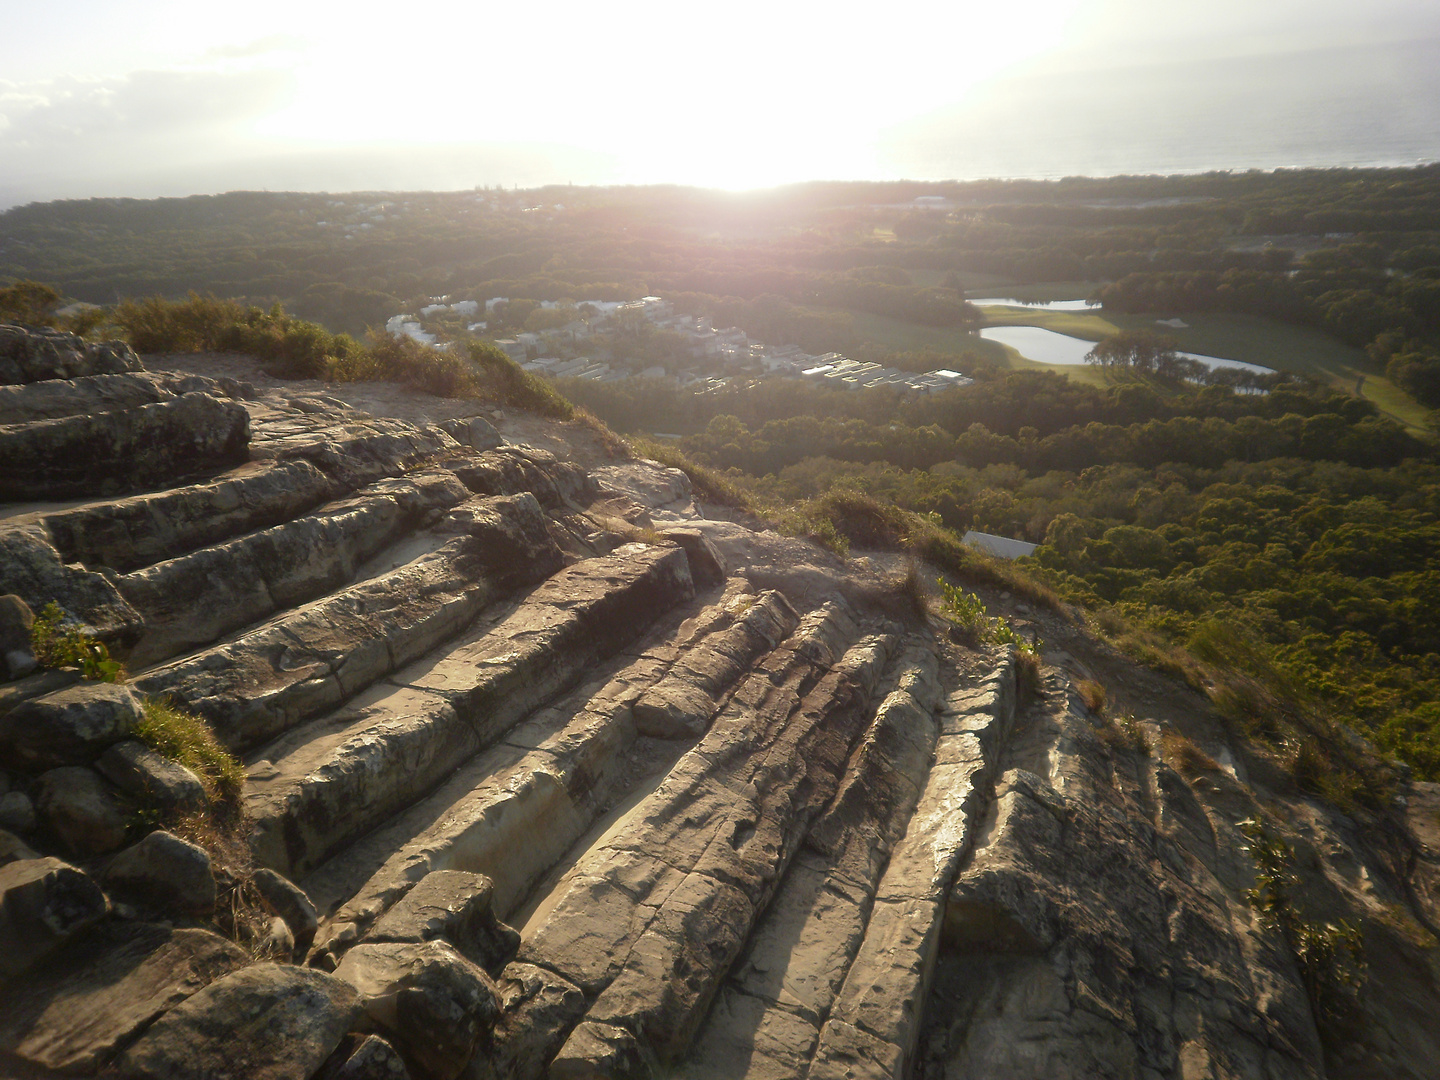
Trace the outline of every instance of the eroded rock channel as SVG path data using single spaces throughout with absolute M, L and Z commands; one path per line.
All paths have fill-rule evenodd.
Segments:
M 542 1078 L 617 1077 L 1208 1077 L 1431 1076 L 1440 1071 L 1434 930 L 1436 789 L 1407 783 L 1392 826 L 1398 861 L 1372 841 L 1377 829 L 1278 788 L 1241 746 L 1211 746 L 1230 765 L 1183 776 L 1158 756 L 1120 751 L 1070 687 L 1085 670 L 1080 630 L 1060 630 L 1037 685 L 1019 686 L 1014 652 L 957 648 L 872 566 L 844 564 L 808 544 L 703 515 L 683 474 L 643 461 L 579 464 L 505 437 L 482 418 L 428 425 L 366 415 L 328 396 L 142 369 L 130 354 L 12 333 L 0 342 L 19 358 L 0 366 L 0 589 L 37 613 L 53 600 L 129 666 L 124 685 L 39 670 L 9 638 L 0 693 L 0 1073 L 17 1076 Z M 1297 831 L 1316 904 L 1363 926 L 1372 973 L 1355 1004 L 1365 1019 L 1347 1045 L 1326 1042 L 1296 957 L 1245 901 L 1255 873 L 1237 823 L 1268 814 Z M 152 825 L 205 799 L 193 776 L 134 738 L 147 700 L 200 715 L 245 766 L 242 877 L 213 865 L 204 848 Z M 218 932 L 225 898 L 242 898 L 273 920 L 263 956 Z

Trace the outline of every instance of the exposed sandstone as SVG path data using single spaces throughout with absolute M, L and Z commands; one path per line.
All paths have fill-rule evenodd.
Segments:
M 24 702 L 0 717 L 0 749 L 13 756 L 11 760 L 30 769 L 91 763 L 109 747 L 130 737 L 141 719 L 141 701 L 127 685 L 81 683 L 66 689 Z
M 377 1035 L 366 1035 L 358 1044 L 332 1071 L 326 1071 L 319 1074 L 324 1080 L 410 1080 L 410 1073 L 402 1057 L 388 1041 Z
M 92 375 L 137 371 L 141 368 L 139 359 L 128 345 L 121 342 L 87 343 L 77 335 L 48 328 L 0 324 L 0 384 L 34 383 L 44 380 L 61 380 Z
M 360 1000 L 350 984 L 313 969 L 258 963 L 217 979 L 165 1013 L 103 1073 L 118 1080 L 170 1080 L 178 1076 L 201 1076 L 221 1080 L 289 1080 L 314 1074 L 360 1017 Z
M 162 808 L 168 811 L 188 812 L 202 809 L 207 799 L 204 784 L 192 771 L 135 740 L 127 740 L 112 745 L 95 760 L 94 768 L 129 796 L 143 804 Z
M 334 975 L 355 987 L 370 1018 L 392 1033 L 405 1051 L 439 1080 L 452 1080 L 466 1067 L 481 1037 L 495 1021 L 499 1008 L 493 985 L 483 971 L 441 941 L 417 943 L 360 944 L 349 951 Z
M 303 954 L 311 945 L 318 927 L 318 911 L 303 890 L 273 870 L 261 867 L 252 874 L 251 881 L 266 907 L 285 923 L 291 935 L 293 950 Z
M 83 872 L 54 857 L 31 860 L 17 860 L 0 867 L 0 984 L 10 980 L 107 915 L 109 903 L 100 888 Z
M 249 963 L 249 957 L 237 946 L 213 933 L 199 929 L 177 929 L 153 924 L 114 922 L 54 955 L 35 978 L 0 995 L 0 1048 L 27 1062 L 68 1074 L 89 1074 L 105 1063 L 152 1021 L 216 979 Z
M 21 425 L 168 405 L 198 391 L 248 414 L 250 461 L 187 483 L 178 465 L 145 494 L 13 509 L 0 528 L 0 587 L 36 610 L 53 598 L 126 657 L 139 692 L 174 698 L 246 754 L 256 855 L 298 881 L 264 870 L 236 884 L 263 947 L 316 965 L 364 975 L 373 1015 L 316 971 L 260 964 L 244 990 L 217 937 L 122 922 L 157 903 L 123 885 L 128 851 L 85 864 L 114 875 L 118 920 L 94 882 L 57 862 L 5 894 L 11 965 L 0 1047 L 13 1069 L 120 1072 L 372 1077 L 460 1075 L 476 1080 L 649 1072 L 709 1078 L 1001 1076 L 1427 1077 L 1440 1068 L 1429 933 L 1440 891 L 1440 787 L 1401 783 L 1393 808 L 1351 816 L 1271 783 L 1255 752 L 1182 716 L 1219 765 L 1201 770 L 1120 748 L 1098 719 L 1072 707 L 1065 675 L 1157 687 L 1052 614 L 1025 613 L 1086 658 L 1050 652 L 1038 699 L 1018 712 L 1011 661 L 955 649 L 887 594 L 882 555 L 845 564 L 802 541 L 700 516 L 682 474 L 639 460 L 584 469 L 522 442 L 564 443 L 528 418 L 505 420 L 502 446 L 480 425 L 368 418 L 327 393 L 142 372 L 0 387 L 0 421 Z M 12 738 L 16 708 L 54 712 L 57 690 L 94 709 L 115 690 L 52 672 L 0 686 L 0 800 L 92 794 L 112 812 L 168 786 L 122 722 Z M 1328 1047 L 1292 955 L 1244 899 L 1255 869 L 1235 822 L 1260 813 L 1294 846 L 1307 911 L 1361 925 L 1372 974 L 1352 1003 L 1356 1034 Z M 0 835 L 0 874 L 31 863 L 61 840 L 43 821 L 23 838 Z M 625 544 L 650 526 L 677 547 Z
M 209 856 L 202 848 L 162 830 L 149 833 L 134 845 L 117 854 L 106 868 L 104 881 L 114 892 L 134 896 L 157 908 L 193 915 L 208 915 L 215 909 L 217 891 Z
M 495 976 L 512 960 L 519 945 L 519 934 L 498 920 L 493 909 L 493 883 L 482 875 L 457 871 L 435 871 L 421 880 L 380 920 L 366 937 L 367 942 L 419 943 L 441 938 L 470 960 Z
M 194 391 L 177 398 L 126 409 L 0 427 L 0 498 L 19 500 L 125 492 L 170 481 L 211 468 L 234 464 L 245 460 L 249 436 L 249 415 L 239 404 Z
M 90 768 L 79 766 L 66 766 L 43 773 L 38 781 L 37 807 L 46 824 L 70 852 L 82 857 L 113 852 L 125 842 L 128 829 L 127 806 L 118 795 L 117 791 Z

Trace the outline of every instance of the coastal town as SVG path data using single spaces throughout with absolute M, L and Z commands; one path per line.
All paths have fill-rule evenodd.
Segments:
M 483 302 L 437 297 L 418 309 L 418 315 L 400 314 L 387 320 L 386 331 L 447 352 L 459 332 L 488 338 L 526 370 L 551 378 L 609 382 L 633 378 L 664 380 L 700 393 L 766 377 L 821 380 L 837 389 L 888 388 L 927 394 L 973 382 L 960 372 L 944 368 L 918 373 L 851 359 L 835 352 L 810 355 L 794 344 L 772 345 L 754 340 L 738 327 L 715 328 L 710 317 L 676 313 L 669 301 L 654 295 L 630 301 L 538 301 L 538 311 L 554 313 L 556 325 L 544 330 L 528 330 L 501 337 L 491 337 L 493 318 L 511 299 L 497 296 Z M 642 357 L 623 346 L 626 339 L 641 340 L 656 334 L 664 334 L 669 353 L 663 361 Z M 572 306 L 575 318 L 561 322 Z

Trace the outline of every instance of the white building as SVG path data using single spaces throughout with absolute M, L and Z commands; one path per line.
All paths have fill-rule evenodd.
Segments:
M 964 536 L 962 542 L 1002 558 L 1012 559 L 1032 555 L 1038 545 L 1015 539 L 970 530 Z

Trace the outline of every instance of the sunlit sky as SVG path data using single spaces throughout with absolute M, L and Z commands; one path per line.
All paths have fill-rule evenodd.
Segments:
M 889 5 L 738 0 L 660 5 L 469 3 L 383 4 L 256 0 L 234 5 L 155 0 L 0 0 L 0 205 L 57 197 L 178 194 L 245 188 L 346 190 L 586 183 L 679 182 L 739 189 L 809 179 L 1091 174 L 1304 164 L 1400 163 L 1440 158 L 1440 6 L 1431 0 L 1033 0 L 1017 6 L 967 0 Z

